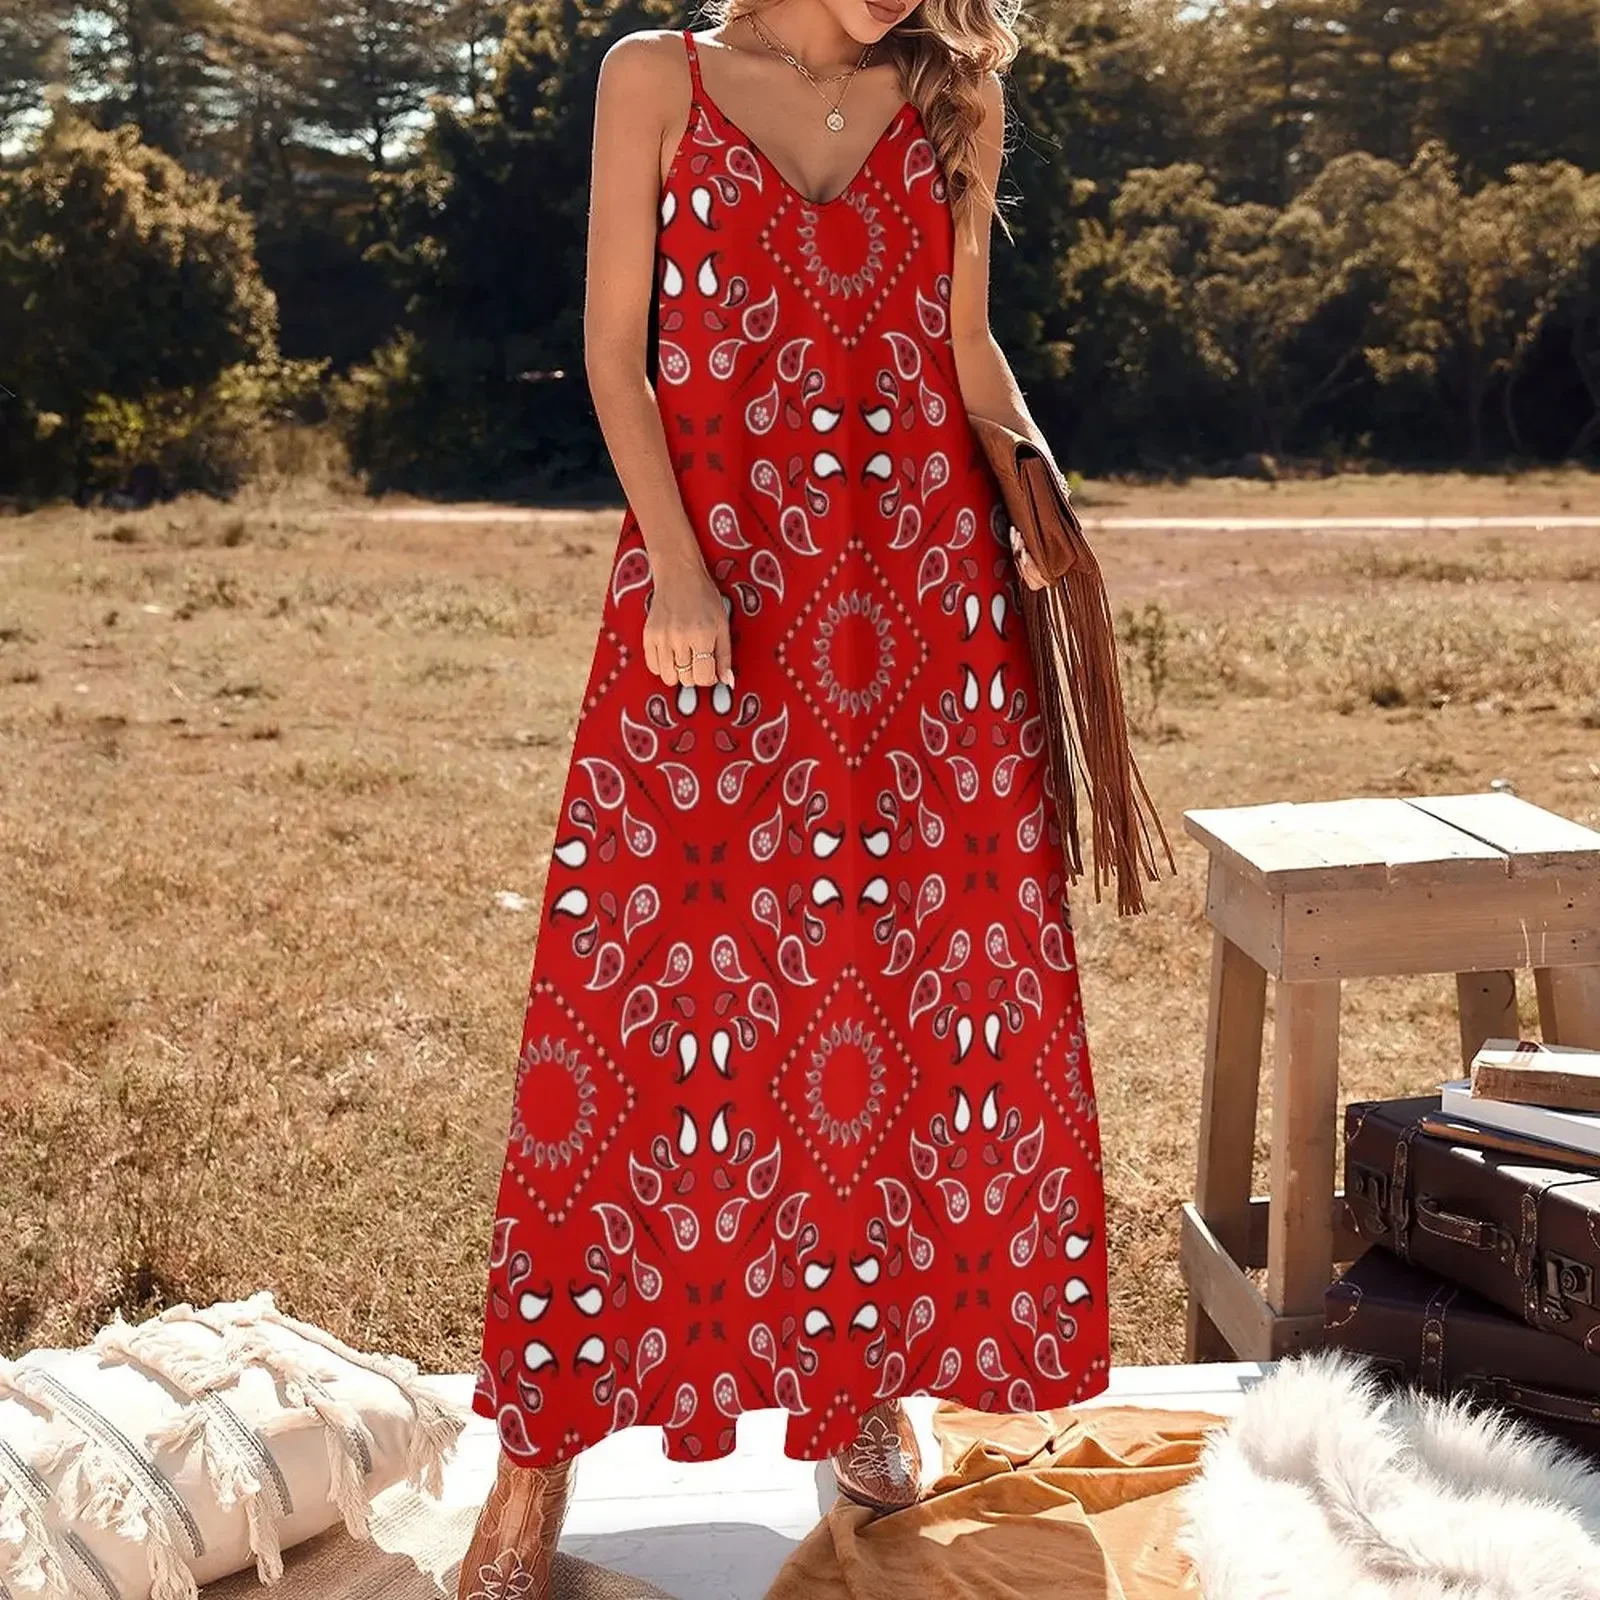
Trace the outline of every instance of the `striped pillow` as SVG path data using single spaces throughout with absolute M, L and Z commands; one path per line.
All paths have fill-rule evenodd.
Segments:
M 353 1537 L 366 1538 L 370 1497 L 402 1479 L 437 1496 L 442 1490 L 442 1469 L 467 1419 L 419 1383 L 412 1362 L 354 1350 L 323 1330 L 286 1316 L 263 1294 L 198 1310 L 182 1304 L 134 1327 L 117 1318 L 83 1350 L 35 1350 L 14 1363 L 0 1361 L 0 1600 L 195 1600 L 199 1585 L 254 1564 L 263 1584 L 282 1577 L 282 1551 L 342 1521 Z

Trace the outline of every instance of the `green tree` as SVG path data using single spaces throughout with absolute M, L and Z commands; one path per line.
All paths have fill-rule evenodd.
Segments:
M 1597 269 L 1600 265 L 1600 174 L 1585 174 L 1567 162 L 1512 166 L 1500 191 L 1517 241 L 1516 277 L 1508 287 L 1505 310 L 1512 331 L 1510 352 L 1504 359 L 1503 412 L 1506 436 L 1518 454 L 1524 450 L 1518 403 L 1520 386 L 1529 369 L 1531 357 L 1549 329 L 1563 319 L 1581 329 L 1596 312 Z M 1571 352 L 1580 382 L 1588 376 L 1586 353 L 1580 345 Z M 1581 449 L 1585 429 L 1577 435 Z
M 1563 314 L 1562 342 L 1589 405 L 1589 415 L 1582 422 L 1566 453 L 1576 460 L 1600 446 L 1600 246 L 1590 250 L 1586 272 L 1574 285 L 1573 294 Z
M 308 133 L 336 146 L 345 141 L 359 142 L 373 171 L 385 171 L 402 145 L 419 137 L 427 98 L 450 83 L 452 46 L 442 0 L 319 0 L 298 19 L 293 30 L 301 46 L 294 77 L 298 95 L 297 111 Z
M 1067 261 L 1076 310 L 1074 353 L 1080 384 L 1097 386 L 1096 410 L 1112 416 L 1129 435 L 1166 439 L 1181 455 L 1216 455 L 1236 445 L 1282 454 L 1308 410 L 1334 399 L 1364 377 L 1362 322 L 1349 314 L 1367 288 L 1371 258 L 1367 219 L 1374 200 L 1398 180 L 1398 170 L 1365 158 L 1347 158 L 1319 175 L 1295 203 L 1282 211 L 1253 202 L 1228 205 L 1193 164 L 1132 172 L 1114 203 L 1108 224 L 1089 223 Z
M 1453 151 L 1468 186 L 1502 176 L 1513 165 L 1564 159 L 1588 171 L 1600 171 L 1600 13 L 1592 0 L 1457 0 L 1426 95 L 1424 118 L 1429 133 Z
M 487 105 L 493 82 L 495 61 L 504 33 L 507 7 L 503 0 L 448 0 L 441 18 L 441 40 L 448 54 L 448 89 L 476 111 Z
M 144 143 L 179 158 L 195 158 L 216 118 L 227 83 L 226 72 L 213 55 L 212 42 L 226 31 L 229 19 L 222 0 L 77 0 L 72 21 L 75 102 L 80 112 L 105 129 L 132 122 Z
M 1357 151 L 1405 166 L 1415 154 L 1430 83 L 1438 71 L 1441 46 L 1458 20 L 1459 0 L 1331 0 L 1327 13 L 1332 48 L 1326 59 L 1327 82 L 1318 107 L 1317 122 L 1306 140 L 1321 161 Z
M 1082 438 L 1088 457 L 1127 466 L 1172 467 L 1229 453 L 1244 435 L 1229 356 L 1196 310 L 1193 288 L 1207 259 L 1222 207 L 1198 163 L 1132 171 L 1113 201 L 1107 220 L 1089 219 L 1066 257 L 1063 282 L 1068 304 L 1075 406 L 1084 420 Z
M 1225 196 L 1282 205 L 1309 179 L 1318 163 L 1312 134 L 1339 91 L 1337 66 L 1340 38 L 1333 0 L 1224 0 L 1192 24 L 1209 34 L 1217 71 L 1227 87 L 1216 112 L 1217 124 L 1210 138 Z
M 1226 351 L 1252 420 L 1253 442 L 1276 455 L 1312 443 L 1299 432 L 1307 416 L 1365 387 L 1371 377 L 1364 353 L 1371 335 L 1373 303 L 1380 290 L 1384 267 L 1373 226 L 1401 182 L 1401 167 L 1358 153 L 1331 161 L 1281 212 L 1250 206 L 1236 206 L 1219 215 L 1195 285 L 1196 306 L 1219 349 Z
M 67 0 L 10 0 L 0 12 L 0 144 L 21 134 L 25 121 L 43 112 L 45 94 L 50 85 L 64 83 L 68 68 L 66 21 L 68 13 Z
M 358 458 L 384 481 L 434 485 L 494 482 L 529 490 L 583 477 L 602 482 L 607 468 L 588 397 L 583 358 L 582 304 L 594 90 L 601 59 L 614 40 L 638 29 L 673 26 L 678 12 L 668 0 L 537 0 L 510 13 L 488 108 L 478 112 L 439 107 L 417 167 L 382 182 L 384 237 L 372 252 L 390 273 L 406 304 L 403 333 L 349 388 L 351 435 Z
M 300 81 L 319 0 L 254 0 L 229 11 L 226 31 L 212 35 L 213 55 L 225 68 L 227 88 L 214 148 L 215 164 L 227 173 L 231 186 L 258 220 L 280 220 L 300 204 L 296 191 L 308 128 L 303 113 Z
M 238 203 L 223 198 L 214 182 L 193 177 L 168 156 L 140 143 L 132 126 L 106 133 L 70 121 L 52 129 L 35 164 L 0 177 L 0 349 L 10 354 L 6 383 L 20 396 L 22 426 L 11 435 L 22 452 L 36 447 L 81 491 L 96 479 L 91 418 L 116 402 L 175 403 L 171 396 L 199 395 L 230 369 L 271 364 L 275 357 L 275 305 L 254 264 L 251 224 Z
M 1375 372 L 1386 383 L 1421 376 L 1443 387 L 1464 423 L 1473 463 L 1486 459 L 1486 408 L 1498 382 L 1510 387 L 1550 317 L 1587 284 L 1597 233 L 1595 180 L 1562 163 L 1514 167 L 1506 180 L 1469 193 L 1462 187 L 1454 158 L 1439 144 L 1429 144 L 1410 167 L 1382 221 L 1380 247 L 1385 253 L 1384 290 L 1376 312 L 1383 337 L 1367 353 Z M 1505 409 L 1514 442 L 1517 429 L 1510 397 Z
M 1070 360 L 1061 286 L 1061 264 L 1076 232 L 1079 211 L 1093 196 L 1093 184 L 1078 176 L 1078 158 L 1087 154 L 1085 141 L 1072 135 L 1083 117 L 1079 62 L 1059 21 L 1048 16 L 1022 30 L 1020 52 L 1007 82 L 1008 149 L 1000 184 L 1000 202 L 1010 237 L 995 228 L 991 237 L 991 319 L 997 338 L 1011 355 L 1013 370 L 1041 427 L 1054 436 L 1064 434 L 1071 420 L 1061 406 L 1062 384 Z

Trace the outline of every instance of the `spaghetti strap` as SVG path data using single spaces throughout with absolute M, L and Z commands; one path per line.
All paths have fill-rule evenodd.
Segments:
M 700 67 L 696 43 L 692 30 L 685 27 L 682 31 L 692 83 L 693 97 L 696 104 L 702 103 L 704 99 L 703 85 L 701 80 Z

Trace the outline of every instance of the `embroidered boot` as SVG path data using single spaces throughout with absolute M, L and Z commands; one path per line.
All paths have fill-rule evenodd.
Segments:
M 515 1466 L 501 1451 L 495 1480 L 460 1568 L 458 1600 L 548 1600 L 552 1592 L 551 1574 L 560 1534 L 575 1479 L 573 1459 L 549 1468 Z
M 909 1416 L 898 1400 L 879 1404 L 861 1418 L 857 1438 L 831 1458 L 836 1482 L 840 1494 L 881 1514 L 914 1505 L 923 1495 L 921 1451 Z

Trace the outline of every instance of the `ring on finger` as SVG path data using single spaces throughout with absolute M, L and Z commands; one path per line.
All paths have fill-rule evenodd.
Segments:
M 708 650 L 697 650 L 693 652 L 692 660 L 707 659 L 715 659 L 715 652 Z

